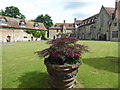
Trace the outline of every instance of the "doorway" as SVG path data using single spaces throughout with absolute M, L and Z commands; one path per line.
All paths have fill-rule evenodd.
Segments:
M 31 37 L 31 41 L 33 41 L 33 37 Z
M 11 42 L 11 37 L 9 36 L 7 36 L 6 40 L 7 42 Z
M 55 36 L 53 36 L 53 39 L 55 39 Z

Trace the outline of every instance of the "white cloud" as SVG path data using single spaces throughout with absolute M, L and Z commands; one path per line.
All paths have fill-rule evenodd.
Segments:
M 2 3 L 0 3 L 0 9 L 3 9 L 8 6 L 15 6 L 19 8 L 21 12 L 21 13 L 25 15 L 27 20 L 34 19 L 39 15 L 42 14 L 49 14 L 52 18 L 55 24 L 55 22 L 63 22 L 63 20 L 66 20 L 66 22 L 73 22 L 73 21 L 75 17 L 74 15 L 81 14 L 81 18 L 79 16 L 79 19 L 84 19 L 85 18 L 95 14 L 99 13 L 101 6 L 104 5 L 106 7 L 114 7 L 115 5 L 115 0 L 1 0 Z M 81 8 L 82 7 L 77 7 L 76 9 L 72 9 L 66 10 L 64 9 L 65 5 L 65 3 L 69 3 L 70 2 L 82 2 L 87 3 L 90 5 L 87 5 Z M 91 3 L 93 3 L 93 4 L 89 4 Z

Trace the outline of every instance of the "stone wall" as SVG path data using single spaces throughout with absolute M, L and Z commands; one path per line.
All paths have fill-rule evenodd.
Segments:
M 29 41 L 35 41 L 35 39 L 31 34 L 27 34 L 25 31 L 25 29 L 21 29 L 7 28 L 0 28 L 1 33 L 0 34 L 1 35 L 2 35 L 1 43 L 2 42 L 16 42 Z

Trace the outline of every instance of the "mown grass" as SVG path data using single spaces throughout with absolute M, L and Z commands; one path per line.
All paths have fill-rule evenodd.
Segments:
M 46 44 L 45 45 L 46 41 L 40 41 L 38 42 L 28 42 L 8 43 L 3 43 L 2 46 L 2 76 L 3 74 L 2 81 L 3 79 L 2 84 L 3 88 L 45 88 L 48 80 L 50 80 L 46 71 L 46 68 L 43 61 L 44 59 L 39 58 L 34 52 L 38 50 L 41 50 L 50 46 Z M 88 45 L 90 49 L 91 53 L 84 53 L 83 60 L 83 64 L 80 66 L 77 79 L 83 88 L 118 88 L 118 63 L 115 63 L 110 60 L 117 60 L 118 58 L 118 42 L 114 42 L 96 41 L 80 41 L 77 43 L 81 44 Z

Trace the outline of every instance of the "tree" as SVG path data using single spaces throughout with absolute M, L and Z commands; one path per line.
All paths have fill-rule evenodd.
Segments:
M 31 34 L 36 38 L 36 42 L 39 37 L 40 39 L 41 34 L 41 31 L 33 30 L 26 30 L 26 33 Z
M 17 7 L 11 6 L 7 7 L 6 7 L 4 11 L 2 10 L 1 9 L 0 15 L 5 16 L 7 16 L 20 19 L 25 19 L 25 16 L 21 13 L 20 12 L 20 11 Z
M 48 30 L 49 30 L 49 29 L 53 24 L 51 17 L 47 14 L 45 14 L 45 17 L 42 13 L 40 16 L 39 14 L 35 20 L 33 21 L 38 22 L 39 22 L 43 23 Z

